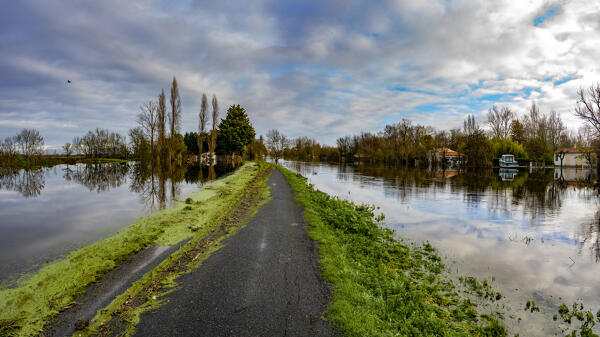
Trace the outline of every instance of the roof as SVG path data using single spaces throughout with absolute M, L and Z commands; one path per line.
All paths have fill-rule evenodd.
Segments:
M 560 152 L 567 153 L 583 153 L 585 152 L 576 148 L 562 148 L 560 149 L 555 150 L 555 153 L 562 153 Z
M 435 148 L 429 151 L 430 152 L 436 152 L 446 156 L 460 156 L 460 153 L 451 149 L 447 148 Z

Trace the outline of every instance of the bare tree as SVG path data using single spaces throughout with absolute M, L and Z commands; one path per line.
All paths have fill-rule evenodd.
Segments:
M 43 149 L 44 141 L 38 130 L 34 129 L 23 129 L 14 139 L 15 142 L 21 153 L 25 156 L 29 157 L 35 155 L 41 155 Z
M 582 119 L 595 130 L 596 136 L 600 136 L 600 82 L 595 85 L 592 85 L 586 92 L 581 88 L 577 92 L 578 98 L 574 113 L 576 116 Z
M 64 151 L 64 152 L 68 159 L 72 154 L 73 152 L 73 147 L 71 143 L 67 142 L 62 147 Z
M 152 100 L 150 100 L 140 106 L 140 112 L 137 117 L 137 123 L 139 124 L 150 143 L 150 147 L 153 159 L 156 155 L 155 146 L 155 142 L 158 124 L 158 103 Z
M 207 98 L 206 94 L 203 93 L 202 95 L 200 111 L 199 112 L 199 129 L 198 146 L 200 155 L 202 155 L 203 151 L 204 134 L 207 122 L 207 113 L 208 105 Z
M 212 127 L 211 136 L 210 153 L 214 153 L 216 146 L 216 142 L 217 132 L 216 130 L 218 122 L 219 115 L 219 111 L 218 102 L 216 95 L 213 94 L 212 99 Z
M 532 139 L 537 138 L 546 141 L 546 132 L 545 128 L 546 124 L 545 115 L 541 114 L 537 105 L 533 99 L 528 113 L 523 119 L 525 138 L 528 139 Z
M 287 148 L 289 142 L 287 138 L 281 133 L 277 129 L 273 129 L 268 131 L 266 135 L 267 137 L 267 147 L 271 156 L 275 158 L 276 164 L 281 157 L 282 157 L 284 149 Z
M 15 137 L 6 137 L 4 141 L 0 143 L 0 154 L 7 157 L 11 161 L 17 153 L 17 147 L 15 143 Z
M 464 131 L 465 135 L 469 136 L 479 132 L 479 127 L 475 120 L 474 115 L 468 115 L 466 120 L 464 122 Z
M 492 131 L 492 136 L 504 139 L 508 138 L 510 134 L 511 130 L 511 122 L 515 114 L 506 106 L 500 108 L 494 105 L 488 112 L 487 118 L 488 118 L 487 122 L 490 126 Z
M 556 150 L 561 141 L 561 137 L 565 132 L 566 128 L 562 120 L 558 114 L 553 110 L 550 115 L 545 119 L 546 123 L 546 128 L 545 126 L 546 131 L 547 141 L 551 147 L 552 151 Z
M 171 111 L 169 115 L 170 129 L 170 136 L 172 137 L 179 133 L 180 133 L 181 115 L 181 99 L 179 93 L 178 84 L 176 79 L 174 75 L 171 88 L 170 97 L 170 103 Z

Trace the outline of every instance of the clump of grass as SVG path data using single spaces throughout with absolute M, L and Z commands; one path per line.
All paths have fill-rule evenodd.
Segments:
M 320 265 L 324 278 L 333 285 L 334 294 L 327 311 L 328 319 L 348 336 L 506 336 L 507 332 L 499 316 L 493 315 L 481 315 L 471 301 L 458 295 L 454 284 L 442 275 L 445 268 L 435 248 L 427 242 L 422 245 L 408 244 L 395 239 L 392 230 L 383 227 L 376 221 L 373 207 L 331 197 L 308 184 L 305 178 L 286 169 L 280 168 L 293 188 L 297 199 L 304 207 L 311 237 L 319 242 Z M 490 296 L 496 298 L 497 294 L 490 291 Z
M 539 306 L 537 306 L 534 300 L 531 300 L 526 302 L 525 311 L 530 310 L 530 312 L 535 312 L 535 311 L 539 312 L 540 310 Z
M 195 201 L 191 198 L 189 197 L 185 199 L 185 204 L 193 204 L 194 202 Z
M 202 205 L 195 206 L 194 211 L 186 211 L 182 205 L 156 213 L 149 217 L 141 219 L 110 237 L 72 252 L 62 260 L 47 264 L 18 288 L 0 290 L 0 336 L 28 336 L 39 335 L 40 330 L 56 315 L 70 306 L 79 295 L 83 294 L 87 286 L 96 281 L 104 274 L 132 255 L 151 245 L 172 245 L 197 235 L 206 235 L 232 203 L 236 201 L 236 196 L 243 192 L 259 171 L 259 166 L 255 163 L 247 163 L 232 174 L 211 184 L 211 191 L 200 191 L 194 195 L 194 199 L 203 201 Z M 230 193 L 220 193 L 225 189 Z
M 573 329 L 568 336 L 595 337 L 599 336 L 592 331 L 596 324 L 596 319 L 600 324 L 600 309 L 596 313 L 596 318 L 591 310 L 585 310 L 583 303 L 574 302 L 570 308 L 566 304 L 562 303 L 558 309 L 558 314 L 563 321 L 564 322 L 570 325 L 574 322 L 572 318 L 575 318 L 579 327 L 579 331 Z M 556 322 L 557 317 L 556 313 L 553 317 Z

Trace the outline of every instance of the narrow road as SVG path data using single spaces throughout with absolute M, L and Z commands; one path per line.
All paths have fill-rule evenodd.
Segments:
M 134 336 L 333 336 L 333 330 L 329 324 L 321 319 L 330 291 L 321 278 L 317 265 L 318 255 L 315 242 L 309 239 L 305 228 L 302 208 L 294 203 L 292 190 L 285 178 L 278 170 L 274 170 L 267 183 L 271 188 L 272 200 L 263 206 L 248 224 L 235 235 L 224 241 L 225 246 L 214 253 L 196 270 L 179 278 L 181 288 L 168 295 L 169 302 L 158 309 L 143 313 Z

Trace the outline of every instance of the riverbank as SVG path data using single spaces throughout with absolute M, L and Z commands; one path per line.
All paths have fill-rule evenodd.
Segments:
M 381 226 L 383 215 L 375 216 L 375 208 L 365 205 L 357 205 L 345 200 L 341 200 L 314 189 L 303 176 L 281 168 L 294 191 L 296 199 L 305 209 L 305 216 L 311 238 L 319 242 L 320 264 L 323 277 L 333 286 L 333 297 L 327 309 L 327 318 L 347 336 L 439 335 L 444 336 L 506 336 L 507 332 L 499 315 L 484 313 L 468 298 L 458 293 L 458 287 L 444 275 L 445 267 L 436 250 L 429 244 L 417 245 L 396 240 L 392 231 Z M 486 285 L 484 296 L 492 301 L 502 295 L 486 296 L 493 293 Z M 484 286 L 471 278 L 472 284 L 479 288 Z
M 98 281 L 105 274 L 130 257 L 150 246 L 173 246 L 184 240 L 205 237 L 236 207 L 257 176 L 267 168 L 265 164 L 247 163 L 232 174 L 207 186 L 184 202 L 180 202 L 172 208 L 139 220 L 112 236 L 68 254 L 65 259 L 46 265 L 18 288 L 0 290 L 0 305 L 3 309 L 0 313 L 0 335 L 30 336 L 39 334 L 58 314 L 74 305 L 76 298 L 84 293 L 88 285 Z

